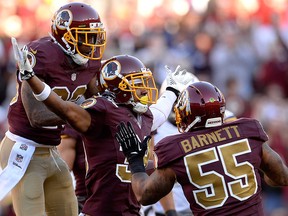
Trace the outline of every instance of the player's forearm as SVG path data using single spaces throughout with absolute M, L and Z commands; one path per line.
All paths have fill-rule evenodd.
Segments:
M 48 108 L 58 115 L 63 119 L 65 119 L 65 114 L 67 111 L 67 107 L 65 103 L 57 94 L 53 92 L 49 86 L 40 80 L 37 76 L 34 76 L 28 80 L 27 81 L 27 82 L 30 86 L 33 92 L 35 97 L 38 101 L 42 101 Z
M 172 109 L 174 103 L 177 98 L 175 94 L 171 91 L 166 90 L 157 101 L 157 103 L 150 106 L 150 109 L 153 115 L 153 124 L 151 130 L 152 131 L 156 130 L 159 127 L 166 121 Z
M 266 183 L 272 186 L 287 186 L 288 184 L 288 169 L 284 162 L 278 154 L 274 151 L 266 144 L 264 144 L 263 147 L 263 154 L 262 159 L 261 168 L 264 172 L 266 176 L 265 179 Z
M 39 94 L 44 90 L 45 84 L 36 76 L 34 76 L 29 79 L 25 81 L 30 85 L 30 87 L 34 93 L 35 94 Z
M 175 174 L 173 170 L 168 168 L 166 169 L 156 170 L 149 176 L 144 172 L 140 172 L 132 174 L 132 187 L 138 201 L 143 205 L 149 205 L 155 203 L 168 194 L 172 189 L 174 185 L 175 181 Z
M 62 119 L 67 122 L 79 132 L 86 132 L 90 125 L 91 121 L 91 117 L 89 113 L 81 107 L 73 102 L 67 101 L 62 100 L 56 93 L 51 90 L 49 86 L 41 81 L 37 76 L 34 76 L 28 80 L 27 80 L 37 100 L 42 101 L 50 110 L 56 114 Z
M 286 166 L 284 165 L 282 161 L 279 161 L 278 167 L 273 170 L 267 171 L 266 172 L 267 175 L 264 176 L 264 179 L 267 184 L 271 186 L 288 186 L 288 170 Z M 276 173 L 275 171 L 276 169 Z
M 61 125 L 65 123 L 61 118 L 54 113 L 49 110 L 42 102 L 37 101 L 33 94 L 32 93 L 31 88 L 27 82 L 23 82 L 22 84 L 21 91 L 22 102 L 26 112 L 28 118 L 30 123 L 33 127 L 40 128 L 44 126 L 50 126 Z
M 132 187 L 135 195 L 138 201 L 143 205 L 149 205 L 154 203 L 158 201 L 160 199 L 155 198 L 155 194 L 151 193 L 150 194 L 147 186 L 148 176 L 145 172 L 137 172 L 139 173 L 134 173 L 132 176 Z
M 270 186 L 275 187 L 279 184 L 275 182 L 266 175 L 264 175 L 264 179 L 265 183 L 269 185 Z

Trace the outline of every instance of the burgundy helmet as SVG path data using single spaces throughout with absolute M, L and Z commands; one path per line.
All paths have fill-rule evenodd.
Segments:
M 188 132 L 191 128 L 208 127 L 212 127 L 222 125 L 223 121 L 225 109 L 225 99 L 223 95 L 219 89 L 215 86 L 208 82 L 201 81 L 191 84 L 181 93 L 175 106 L 174 105 L 175 117 L 176 122 L 179 132 Z
M 90 59 L 96 60 L 102 58 L 105 48 L 106 44 L 106 32 L 102 23 L 99 15 L 97 11 L 92 7 L 84 3 L 74 2 L 65 5 L 59 8 L 54 15 L 51 27 L 52 37 L 56 43 L 60 45 L 64 52 L 70 55 L 78 54 L 85 58 Z M 87 53 L 81 52 L 78 47 L 84 45 L 91 49 L 91 52 Z
M 128 55 L 119 55 L 109 59 L 103 64 L 101 68 L 100 79 L 101 86 L 114 95 L 115 99 L 113 100 L 117 103 L 126 103 L 133 102 L 136 97 L 141 103 L 145 104 L 151 104 L 156 103 L 158 96 L 158 90 L 155 83 L 152 73 L 138 58 Z M 147 97 L 145 97 L 145 101 L 137 96 L 136 91 L 138 89 L 143 89 L 147 90 Z

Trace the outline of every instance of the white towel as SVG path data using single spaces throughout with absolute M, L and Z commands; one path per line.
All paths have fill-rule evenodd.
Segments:
M 16 142 L 13 147 L 10 154 L 7 165 L 2 171 L 0 174 L 0 201 L 8 194 L 21 179 L 25 173 L 33 154 L 35 150 L 35 146 L 27 144 L 25 144 L 22 142 Z

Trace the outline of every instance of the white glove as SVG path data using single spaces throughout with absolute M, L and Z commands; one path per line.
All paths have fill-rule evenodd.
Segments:
M 197 77 L 190 72 L 189 72 L 185 69 L 181 70 L 181 66 L 179 64 L 173 73 L 170 68 L 166 65 L 165 67 L 167 71 L 167 75 L 166 79 L 167 83 L 167 87 L 171 87 L 181 92 L 189 85 L 195 82 L 198 82 L 199 80 Z
M 35 73 L 34 72 L 31 65 L 29 60 L 27 56 L 28 54 L 28 49 L 26 45 L 22 48 L 22 51 L 20 50 L 16 39 L 12 37 L 11 40 L 13 46 L 14 56 L 19 69 L 20 73 L 21 80 L 27 80 L 34 76 Z

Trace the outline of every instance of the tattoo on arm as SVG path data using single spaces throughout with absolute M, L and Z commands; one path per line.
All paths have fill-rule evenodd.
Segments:
M 156 170 L 148 177 L 146 173 L 137 173 L 132 176 L 132 185 L 136 196 L 140 203 L 144 205 L 148 205 L 156 202 L 169 193 L 172 189 L 176 180 L 174 171 L 172 169 L 168 168 L 163 168 L 165 169 L 158 169 Z
M 31 89 L 27 83 L 23 82 L 21 92 L 22 102 L 31 125 L 35 127 L 50 126 L 61 125 L 65 123 L 61 118 L 47 108 L 44 103 L 37 101 L 34 97 Z

